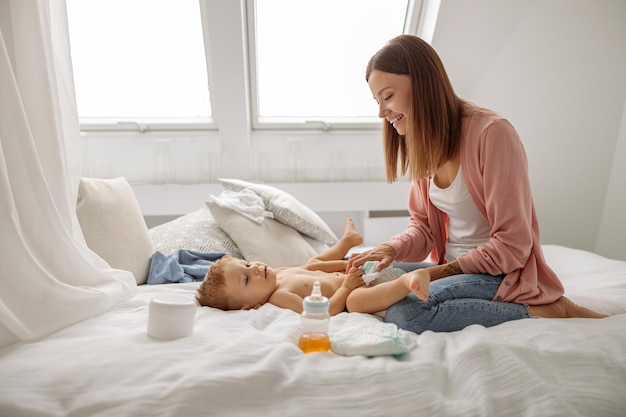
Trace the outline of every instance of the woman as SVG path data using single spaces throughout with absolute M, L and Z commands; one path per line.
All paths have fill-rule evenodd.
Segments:
M 378 271 L 396 261 L 421 261 L 429 255 L 434 263 L 410 272 L 413 281 L 428 297 L 424 301 L 412 294 L 388 309 L 384 320 L 417 333 L 427 330 L 440 331 L 455 331 L 472 324 L 491 326 L 511 320 L 532 317 L 605 317 L 592 311 L 576 305 L 563 296 L 564 290 L 559 279 L 546 263 L 541 248 L 539 228 L 531 193 L 526 155 L 522 144 L 513 126 L 501 116 L 460 99 L 454 92 L 441 61 L 432 47 L 417 37 L 404 34 L 393 39 L 372 57 L 367 66 L 366 79 L 379 107 L 379 117 L 383 118 L 383 130 L 387 179 L 394 182 L 399 174 L 408 175 L 412 182 L 409 198 L 410 224 L 404 232 L 368 251 L 351 257 L 347 268 L 362 266 L 366 261 L 379 260 Z

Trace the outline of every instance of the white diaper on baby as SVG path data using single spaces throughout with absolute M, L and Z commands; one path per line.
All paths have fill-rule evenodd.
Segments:
M 376 266 L 380 263 L 377 261 L 367 261 L 362 265 L 361 269 L 363 270 L 364 274 L 362 278 L 366 285 L 375 285 L 380 283 L 389 281 L 393 280 L 397 278 L 405 273 L 405 271 L 399 268 L 389 267 L 386 268 L 381 271 L 377 272 L 375 270 Z
M 411 337 L 409 332 L 399 329 L 394 323 L 387 323 L 377 322 L 375 323 L 363 323 L 337 332 L 330 335 L 331 348 L 334 353 L 346 356 L 352 356 L 359 355 L 368 356 L 397 355 L 405 353 L 412 349 L 417 345 Z

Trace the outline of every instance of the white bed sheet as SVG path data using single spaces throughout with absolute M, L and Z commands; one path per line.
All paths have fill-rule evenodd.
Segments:
M 225 312 L 208 308 L 198 309 L 194 336 L 171 341 L 153 340 L 146 335 L 147 307 L 150 298 L 163 293 L 193 294 L 198 284 L 176 284 L 139 287 L 139 294 L 102 315 L 71 326 L 41 340 L 9 346 L 0 350 L 0 416 L 304 416 L 503 416 L 626 416 L 626 262 L 608 260 L 590 253 L 556 246 L 545 246 L 546 258 L 563 279 L 569 297 L 580 303 L 615 315 L 605 319 L 524 319 L 489 328 L 473 325 L 460 332 L 413 335 L 417 347 L 403 357 L 345 357 L 330 353 L 304 355 L 295 344 L 299 334 L 299 315 L 267 304 L 258 310 Z M 374 316 L 342 313 L 331 320 L 331 331 L 377 320 Z

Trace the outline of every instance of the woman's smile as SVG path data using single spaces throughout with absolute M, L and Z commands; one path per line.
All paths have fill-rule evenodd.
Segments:
M 388 119 L 389 123 L 391 123 L 395 128 L 395 124 L 404 117 L 403 116 L 401 113 L 399 116 L 398 114 L 395 118 L 391 119 Z

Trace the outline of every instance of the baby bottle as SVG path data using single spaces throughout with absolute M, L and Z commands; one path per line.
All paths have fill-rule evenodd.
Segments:
M 305 297 L 303 304 L 303 311 L 301 318 L 302 328 L 303 332 L 299 340 L 298 345 L 304 353 L 321 352 L 325 352 L 329 351 L 331 346 L 327 331 L 330 319 L 329 310 L 329 300 L 322 295 L 319 281 L 315 281 L 314 285 L 310 296 Z

